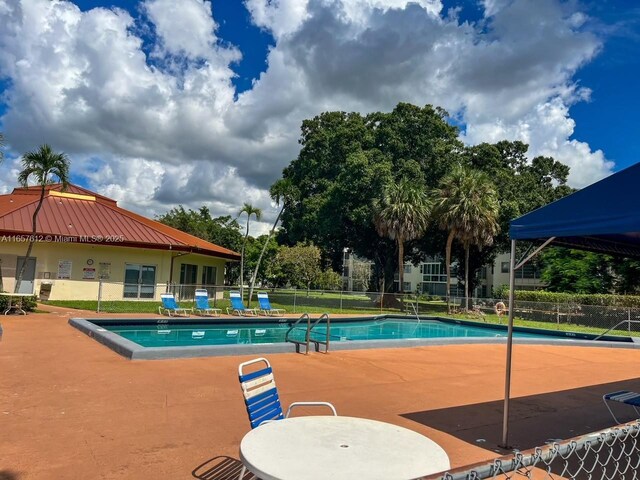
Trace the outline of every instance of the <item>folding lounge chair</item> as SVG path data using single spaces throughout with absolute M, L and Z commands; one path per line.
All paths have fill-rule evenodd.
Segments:
M 206 289 L 197 289 L 195 292 L 195 308 L 194 310 L 197 315 L 219 317 L 222 309 L 214 308 L 209 306 L 209 300 L 208 293 Z
M 257 294 L 261 312 L 268 316 L 281 316 L 285 313 L 285 309 L 278 309 L 272 308 L 268 295 L 268 293 L 264 292 L 260 292 Z
M 246 308 L 238 291 L 231 291 L 230 294 L 231 307 L 227 307 L 227 314 L 231 314 L 243 316 L 257 316 L 258 314 L 257 309 L 250 309 Z
M 300 406 L 320 406 L 329 408 L 333 415 L 337 415 L 335 408 L 331 403 L 325 402 L 298 402 L 292 403 L 284 415 L 280 401 L 272 369 L 268 360 L 264 358 L 258 358 L 240 364 L 238 370 L 239 378 L 252 430 L 253 429 L 268 421 L 280 420 L 289 416 L 293 408 Z M 263 363 L 267 366 L 259 370 L 248 373 L 244 373 L 245 368 L 256 363 Z
M 640 417 L 640 412 L 637 407 L 640 407 L 640 394 L 635 392 L 629 391 L 618 391 L 616 392 L 610 393 L 603 395 L 603 400 L 614 420 L 617 424 L 621 424 L 620 423 L 615 416 L 608 402 L 614 401 L 629 405 L 633 407 L 639 419 Z
M 169 316 L 189 316 L 189 311 L 193 309 L 180 308 L 177 303 L 173 294 L 161 294 L 162 305 L 158 307 L 159 311 L 159 314 L 165 314 Z

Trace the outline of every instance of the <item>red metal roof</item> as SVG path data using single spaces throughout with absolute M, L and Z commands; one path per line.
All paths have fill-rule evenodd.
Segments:
M 37 219 L 37 234 L 45 240 L 104 244 L 119 246 L 185 251 L 236 260 L 240 258 L 239 254 L 158 222 L 118 207 L 116 201 L 72 184 L 62 193 L 60 184 L 46 186 L 45 197 Z M 41 191 L 40 187 L 16 188 L 10 195 L 0 195 L 0 235 L 32 235 L 32 217 L 38 203 Z M 54 237 L 48 240 L 47 235 Z

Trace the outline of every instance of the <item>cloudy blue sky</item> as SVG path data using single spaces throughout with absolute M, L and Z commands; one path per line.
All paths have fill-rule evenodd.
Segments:
M 152 217 L 179 204 L 194 208 L 206 203 L 215 215 L 236 214 L 244 201 L 263 208 L 266 217 L 255 233 L 265 230 L 276 214 L 266 191 L 297 152 L 300 121 L 327 110 L 361 111 L 389 110 L 400 101 L 443 106 L 462 125 L 461 139 L 468 144 L 518 138 L 530 144 L 530 155 L 548 154 L 571 166 L 570 184 L 579 188 L 638 161 L 640 152 L 637 116 L 640 106 L 637 83 L 640 72 L 640 6 L 633 0 L 212 0 L 75 0 L 0 0 L 0 128 L 7 140 L 5 161 L 0 167 L 0 192 L 8 192 L 15 185 L 19 154 L 46 142 L 71 156 L 74 181 L 118 200 L 121 205 Z

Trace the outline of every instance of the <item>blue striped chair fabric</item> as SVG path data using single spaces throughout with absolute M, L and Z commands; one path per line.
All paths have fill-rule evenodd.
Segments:
M 244 315 L 257 316 L 258 314 L 257 309 L 252 309 L 245 307 L 241 296 L 239 291 L 230 291 L 229 295 L 231 306 L 230 308 L 227 308 L 227 313 L 233 314 Z
M 252 429 L 268 421 L 279 420 L 288 417 L 292 409 L 297 406 L 320 406 L 329 408 L 332 411 L 333 415 L 337 415 L 335 408 L 330 403 L 324 402 L 296 402 L 291 404 L 285 415 L 283 412 L 272 369 L 270 364 L 266 358 L 257 358 L 240 364 L 238 373 L 247 411 Z M 263 362 L 267 367 L 249 373 L 244 374 L 244 368 L 250 365 Z
M 272 307 L 267 292 L 258 292 L 257 295 L 261 311 L 266 315 L 271 316 L 281 316 L 285 313 L 285 309 L 277 309 Z
M 185 316 L 189 316 L 189 309 L 180 307 L 177 303 L 174 294 L 166 293 L 161 295 L 162 305 L 158 307 L 160 314 L 167 314 L 168 316 L 172 316 L 172 314 L 178 316 L 184 315 Z M 183 312 L 182 314 L 179 312 Z
M 206 289 L 197 289 L 195 292 L 195 311 L 198 315 L 205 316 L 214 316 L 216 317 L 220 315 L 221 309 L 210 307 L 208 293 Z
M 629 405 L 633 407 L 637 415 L 640 416 L 640 412 L 637 407 L 640 407 L 640 394 L 632 391 L 623 390 L 610 393 L 603 395 L 603 400 L 605 404 L 613 418 L 616 423 L 620 423 L 614 414 L 608 402 L 614 401 Z

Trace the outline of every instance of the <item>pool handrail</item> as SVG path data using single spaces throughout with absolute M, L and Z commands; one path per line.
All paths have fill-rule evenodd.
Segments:
M 300 345 L 306 345 L 305 355 L 308 355 L 309 350 L 310 338 L 311 321 L 310 317 L 308 313 L 303 313 L 299 319 L 290 326 L 285 335 L 285 343 L 288 342 L 294 343 L 296 348 L 296 353 L 300 353 Z M 307 327 L 305 337 L 305 342 L 301 342 L 297 340 L 291 339 L 289 337 L 290 332 L 295 329 L 295 328 L 301 321 L 306 319 L 307 323 Z
M 328 353 L 329 349 L 330 339 L 330 328 L 331 322 L 330 317 L 328 313 L 324 313 L 310 326 L 309 333 L 310 337 L 311 330 L 319 323 L 324 319 L 327 325 L 326 328 L 326 337 L 325 341 L 317 340 L 310 340 L 315 343 L 315 348 L 316 352 L 320 352 L 320 344 L 325 344 L 325 349 L 324 353 Z

